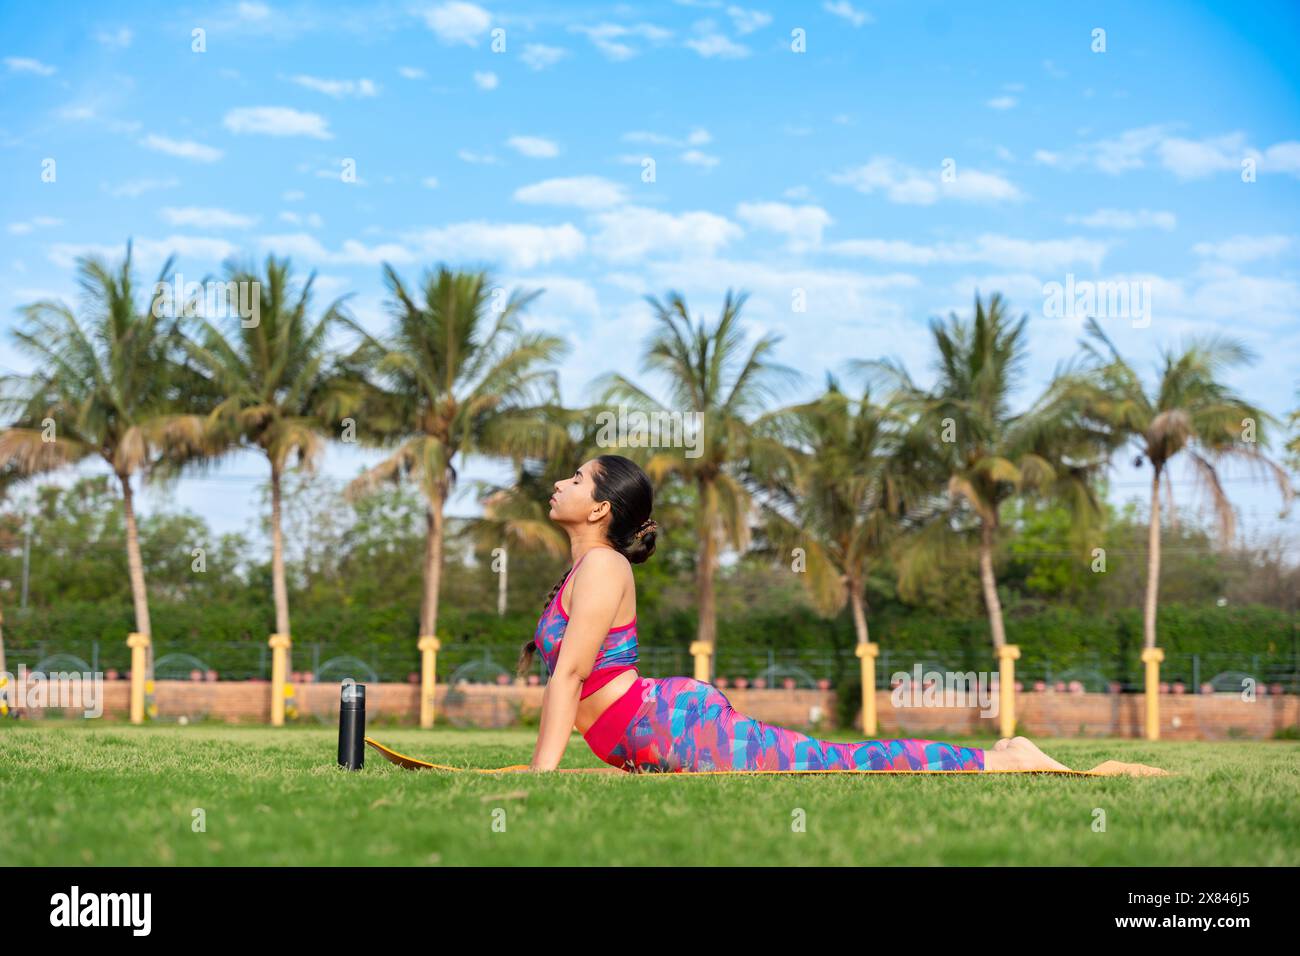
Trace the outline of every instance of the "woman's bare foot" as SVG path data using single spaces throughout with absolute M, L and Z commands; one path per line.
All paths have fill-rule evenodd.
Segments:
M 1010 738 L 1003 738 L 997 741 L 993 748 L 985 751 L 985 771 L 996 770 L 1069 770 L 1069 768 L 1047 755 L 1027 738 L 1020 736 Z

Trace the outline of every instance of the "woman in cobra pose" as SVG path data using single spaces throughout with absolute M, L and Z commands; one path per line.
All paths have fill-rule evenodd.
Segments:
M 962 771 L 1067 769 L 1023 737 L 1004 739 L 988 750 L 919 739 L 883 739 L 847 743 L 823 741 L 740 714 L 715 685 L 686 677 L 649 678 L 638 675 L 635 588 L 631 564 L 644 562 L 654 551 L 656 523 L 651 519 L 652 485 L 637 464 L 619 455 L 603 455 L 583 463 L 571 477 L 556 483 L 549 516 L 569 534 L 574 566 L 552 590 L 533 638 L 525 643 L 518 668 L 521 675 L 539 650 L 551 674 L 544 693 L 539 735 L 529 770 L 544 771 L 557 769 L 575 725 L 598 758 L 627 772 L 704 772 L 736 770 L 942 770 Z

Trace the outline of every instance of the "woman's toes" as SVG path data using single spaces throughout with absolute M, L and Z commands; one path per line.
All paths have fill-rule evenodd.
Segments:
M 993 749 L 999 751 L 1005 751 L 1009 746 L 1011 742 L 1010 738 L 1001 738 L 996 743 Z

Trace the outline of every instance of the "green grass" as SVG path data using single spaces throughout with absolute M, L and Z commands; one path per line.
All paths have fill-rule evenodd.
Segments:
M 1182 774 L 1166 778 L 1076 778 L 1028 775 L 711 777 L 698 775 L 468 774 L 400 770 L 367 748 L 365 770 L 351 774 L 336 766 L 337 730 L 331 727 L 148 726 L 51 720 L 0 723 L 0 823 L 6 865 L 936 865 L 1300 865 L 1300 742 L 1156 743 L 1125 740 L 1037 739 L 1045 751 L 1073 767 L 1086 768 L 1110 758 L 1154 764 Z M 500 766 L 529 761 L 536 730 L 375 729 L 375 737 L 402 752 L 453 765 Z M 575 734 L 563 766 L 602 766 Z M 195 807 L 206 811 L 206 833 L 191 830 Z M 1093 832 L 1094 809 L 1105 810 L 1106 832 Z M 943 738 L 959 743 L 989 745 L 990 739 Z M 801 815 L 807 832 L 794 832 Z

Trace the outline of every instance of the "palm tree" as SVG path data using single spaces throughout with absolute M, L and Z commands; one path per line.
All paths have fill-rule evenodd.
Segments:
M 0 470 L 0 503 L 7 499 L 14 486 L 25 480 L 27 476 L 10 461 Z M 7 666 L 3 628 L 3 609 L 0 607 L 0 680 L 3 680 L 7 670 Z M 6 687 L 0 687 L 0 717 L 5 716 L 5 707 L 10 696 L 13 692 L 12 688 Z M 6 529 L 0 529 L 0 536 L 8 537 Z M 11 544 L 6 541 L 6 550 Z
M 186 370 L 176 361 L 177 319 L 170 312 L 168 291 L 173 259 L 164 263 L 146 308 L 139 307 L 132 269 L 132 249 L 129 241 L 125 258 L 116 271 L 95 256 L 78 258 L 78 275 L 87 308 L 80 318 L 65 304 L 47 299 L 23 307 L 25 327 L 12 332 L 18 348 L 34 358 L 38 367 L 32 374 L 5 377 L 0 405 L 16 419 L 0 436 L 0 464 L 12 464 L 25 474 L 48 472 L 97 456 L 109 466 L 121 486 L 125 521 L 128 569 L 138 633 L 152 635 L 131 478 L 148 473 L 167 458 L 192 454 L 205 447 L 202 417 L 186 412 Z M 153 645 L 149 644 L 146 677 L 152 677 Z
M 507 484 L 476 481 L 477 496 L 484 507 L 484 516 L 466 520 L 463 531 L 481 550 L 502 549 L 538 553 L 567 558 L 569 554 L 568 538 L 548 517 L 547 500 L 558 480 L 571 476 L 575 464 L 601 453 L 596 437 L 595 414 L 588 409 L 538 408 L 539 418 L 544 419 L 552 436 L 552 446 L 534 467 L 522 456 L 515 456 L 513 479 Z M 505 615 L 509 564 L 498 579 L 498 615 Z
M 660 326 L 650 339 L 642 363 L 643 371 L 662 374 L 667 382 L 670 401 L 661 404 L 644 389 L 615 372 L 600 377 L 593 386 L 602 392 L 598 405 L 620 403 L 651 416 L 698 415 L 700 454 L 689 456 L 681 449 L 622 449 L 629 458 L 644 458 L 642 465 L 656 486 L 672 476 L 692 486 L 696 496 L 696 582 L 698 606 L 697 642 L 716 647 L 716 607 L 713 581 L 723 544 L 742 552 L 749 546 L 752 497 L 746 485 L 747 475 L 773 474 L 791 465 L 791 455 L 781 442 L 754 429 L 751 420 L 774 393 L 777 379 L 797 380 L 798 373 L 769 359 L 780 337 L 766 335 L 745 354 L 739 314 L 748 294 L 734 296 L 728 289 L 717 325 L 693 324 L 683 297 L 670 291 L 665 305 L 647 295 Z
M 807 573 L 802 578 L 817 610 L 828 618 L 850 604 L 859 645 L 870 641 L 865 592 L 874 561 L 884 555 L 912 502 L 931 492 L 922 470 L 923 450 L 914 447 L 916 436 L 898 410 L 873 403 L 868 393 L 855 403 L 829 375 L 827 391 L 816 400 L 767 414 L 754 424 L 757 430 L 773 429 L 773 435 L 796 451 L 799 461 L 792 481 L 776 482 L 773 502 L 765 506 L 765 533 L 781 554 L 802 546 L 807 553 Z
M 1149 393 L 1134 369 L 1120 355 L 1094 318 L 1088 320 L 1084 347 L 1088 362 L 1087 370 L 1068 379 L 1069 391 L 1085 405 L 1087 412 L 1111 432 L 1114 445 L 1135 443 L 1140 452 L 1136 463 L 1149 462 L 1152 469 L 1147 582 L 1144 606 L 1144 647 L 1155 648 L 1160 561 L 1160 490 L 1163 477 L 1172 502 L 1168 464 L 1182 451 L 1209 493 L 1224 541 L 1231 539 L 1235 529 L 1235 514 L 1214 465 L 1225 458 L 1236 458 L 1272 473 L 1285 500 L 1293 494 L 1285 471 L 1259 451 L 1265 443 L 1264 427 L 1273 418 L 1232 391 L 1221 379 L 1223 371 L 1250 362 L 1254 355 L 1240 342 L 1219 336 L 1191 340 L 1179 350 L 1162 350 L 1157 389 Z
M 1061 497 L 1073 510 L 1080 539 L 1084 538 L 1101 512 L 1091 483 L 1105 460 L 1105 439 L 1083 421 L 1077 406 L 1066 400 L 1057 387 L 1051 387 L 1024 412 L 1012 412 L 1011 393 L 1021 376 L 1026 357 L 1024 330 L 1028 315 L 1012 322 L 998 293 L 991 295 L 987 308 L 976 293 L 973 319 L 968 324 L 953 314 L 946 323 L 934 318 L 929 324 L 938 353 L 938 380 L 931 390 L 918 389 L 901 366 L 886 362 L 853 363 L 865 369 L 885 371 L 899 384 L 898 399 L 910 413 L 947 484 L 949 502 L 958 512 L 930 525 L 918 538 L 905 566 L 922 567 L 937 547 L 946 547 L 953 520 L 972 519 L 976 533 L 981 585 L 995 650 L 1006 646 L 1006 637 L 994 566 L 994 555 L 1001 531 L 1000 506 L 1016 494 L 1032 492 Z
M 1286 447 L 1288 453 L 1290 466 L 1294 470 L 1300 472 L 1300 407 L 1290 414 L 1290 426 L 1296 431 Z M 1297 394 L 1300 398 L 1300 389 Z
M 289 261 L 269 255 L 262 277 L 231 262 L 226 265 L 226 292 L 251 288 L 257 297 L 257 321 L 248 324 L 231 308 L 220 323 L 199 317 L 195 332 L 183 341 L 192 363 L 218 399 L 208 413 L 208 423 L 218 455 L 246 443 L 258 449 L 269 461 L 272 553 L 272 577 L 276 633 L 291 635 L 282 528 L 282 479 L 294 455 L 299 466 L 313 468 L 326 439 L 359 398 L 359 387 L 334 366 L 326 340 L 341 320 L 344 297 L 332 302 L 318 318 L 310 318 L 313 272 L 298 289 Z
M 518 313 L 541 292 L 512 293 L 492 321 L 490 314 L 495 292 L 487 272 L 455 272 L 443 266 L 427 271 L 419 294 L 407 288 L 389 264 L 383 268 L 394 324 L 383 340 L 376 339 L 354 322 L 348 322 L 362 337 L 362 344 L 348 360 L 352 367 L 370 371 L 375 380 L 358 415 L 358 437 L 396 449 L 350 484 L 349 493 L 355 496 L 372 489 L 380 482 L 410 476 L 419 483 L 427 503 L 427 532 L 423 571 L 424 591 L 420 614 L 420 635 L 435 635 L 445 533 L 444 509 L 457 479 L 453 458 L 478 453 L 496 456 L 543 455 L 555 446 L 556 432 L 540 409 L 539 398 L 558 406 L 558 384 L 553 369 L 547 368 L 568 348 L 559 337 L 522 331 Z

